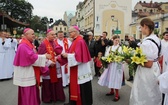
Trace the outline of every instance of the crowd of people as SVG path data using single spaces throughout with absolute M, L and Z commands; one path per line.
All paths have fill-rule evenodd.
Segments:
M 129 37 L 125 42 L 121 42 L 119 35 L 113 35 L 113 37 L 109 39 L 107 37 L 108 33 L 104 31 L 101 35 L 96 36 L 90 31 L 85 34 L 87 35 L 80 35 L 80 29 L 76 26 L 71 26 L 68 31 L 70 37 L 65 37 L 63 32 L 59 30 L 56 34 L 51 28 L 46 31 L 46 36 L 40 43 L 37 37 L 35 39 L 34 30 L 30 28 L 24 28 L 23 33 L 22 39 L 18 41 L 10 36 L 8 32 L 2 31 L 0 33 L 0 81 L 7 79 L 13 78 L 13 84 L 18 86 L 18 105 L 40 105 L 41 101 L 45 103 L 48 103 L 60 101 L 64 102 L 66 98 L 64 91 L 64 87 L 69 87 L 69 103 L 65 103 L 64 105 L 93 105 L 92 82 L 93 77 L 98 77 L 98 84 L 101 86 L 105 86 L 110 89 L 110 92 L 104 93 L 108 96 L 115 95 L 113 101 L 116 102 L 120 100 L 119 90 L 125 82 L 125 78 L 124 73 L 125 69 L 124 63 L 120 63 L 114 62 L 109 63 L 107 68 L 104 68 L 103 72 L 99 71 L 103 68 L 103 65 L 101 59 L 104 56 L 108 56 L 112 51 L 115 52 L 116 51 L 122 53 L 122 46 L 123 44 L 134 49 L 138 47 L 142 48 L 142 53 L 146 56 L 147 62 L 144 63 L 144 65 L 139 65 L 135 68 L 129 68 L 129 77 L 128 81 L 133 81 L 129 104 L 132 105 L 168 105 L 168 75 L 167 71 L 168 53 L 167 54 L 168 46 L 168 32 L 163 32 L 163 39 L 158 38 L 153 32 L 154 30 L 154 23 L 151 19 L 145 18 L 140 22 L 142 34 L 146 37 L 138 44 L 136 40 L 133 36 L 129 36 Z M 40 92 L 39 88 L 41 85 L 41 100 L 40 97 Z M 133 71 L 137 71 L 134 74 Z

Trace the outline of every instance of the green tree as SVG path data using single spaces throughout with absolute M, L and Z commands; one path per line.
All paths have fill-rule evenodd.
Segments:
M 46 30 L 46 24 L 42 21 L 45 21 L 43 20 L 47 18 L 46 17 L 42 17 L 42 18 L 36 15 L 32 17 L 30 21 L 30 28 L 31 28 L 36 32 L 41 31 L 45 32 Z
M 2 4 L 0 9 L 6 12 L 7 14 L 10 10 L 11 14 L 10 16 L 15 19 L 20 21 L 23 22 L 29 23 L 32 16 L 32 12 L 33 8 L 32 4 L 24 0 L 1 0 L 1 4 Z

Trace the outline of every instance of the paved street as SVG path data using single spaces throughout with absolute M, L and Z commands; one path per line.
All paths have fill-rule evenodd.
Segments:
M 128 105 L 129 101 L 130 91 L 131 91 L 131 87 L 129 86 L 128 85 L 132 85 L 130 83 L 127 85 L 125 87 L 124 85 L 120 91 L 120 98 L 121 98 L 118 102 L 114 102 L 111 100 L 115 97 L 113 96 L 105 96 L 106 93 L 110 91 L 107 87 L 102 87 L 97 84 L 98 79 L 96 78 L 94 78 L 93 82 L 92 80 L 93 92 L 93 105 Z M 12 80 L 8 80 L 4 81 L 0 81 L 0 105 L 17 105 L 17 86 L 15 86 L 12 84 Z M 58 103 L 54 103 L 46 104 L 42 103 L 42 105 L 63 105 L 63 102 L 56 102 Z M 65 88 L 66 98 L 66 102 L 68 102 L 68 88 Z

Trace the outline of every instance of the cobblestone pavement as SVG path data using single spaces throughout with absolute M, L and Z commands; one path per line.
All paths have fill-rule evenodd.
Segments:
M 97 84 L 98 79 L 96 78 L 98 77 L 94 77 L 93 82 L 92 80 L 93 96 L 93 105 L 128 105 L 129 103 L 129 99 L 130 95 L 131 87 L 130 87 L 132 83 L 127 83 L 128 85 L 123 86 L 121 90 L 119 92 L 120 96 L 120 100 L 118 102 L 114 102 L 111 100 L 115 97 L 113 96 L 105 96 L 105 94 L 111 90 L 106 87 L 103 87 Z M 14 81 L 10 80 L 6 80 L 4 81 L 0 81 L 0 105 L 17 105 L 17 86 L 13 85 L 12 82 Z M 55 103 L 49 103 L 51 104 L 42 103 L 42 105 L 63 105 L 64 102 L 57 102 Z M 68 102 L 68 87 L 64 88 L 64 89 L 66 96 L 66 102 Z

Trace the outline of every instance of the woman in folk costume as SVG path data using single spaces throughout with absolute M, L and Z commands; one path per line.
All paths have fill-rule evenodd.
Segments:
M 111 92 L 106 94 L 106 96 L 114 95 L 114 89 L 115 91 L 115 96 L 113 100 L 114 101 L 118 101 L 120 98 L 119 93 L 119 89 L 121 89 L 122 82 L 123 78 L 123 73 L 122 64 L 120 63 L 113 62 L 109 64 L 107 69 L 105 69 L 105 70 L 101 76 L 98 82 L 99 85 L 104 86 L 108 86 L 106 87 L 111 88 Z M 109 55 L 110 52 L 113 51 L 115 52 L 116 51 L 120 52 L 118 53 L 122 52 L 122 49 L 120 45 L 119 44 L 119 35 L 118 37 L 117 35 L 113 37 L 113 46 L 109 47 L 106 52 L 105 55 L 105 56 Z
M 135 76 L 130 97 L 130 105 L 161 105 L 162 98 L 161 95 L 162 95 L 159 89 L 158 81 L 158 77 L 160 74 L 160 67 L 158 61 L 158 60 L 160 53 L 161 46 L 160 45 L 161 43 L 159 38 L 154 34 L 153 35 L 154 26 L 155 28 L 154 23 L 151 19 L 147 18 L 145 18 L 140 22 L 142 34 L 146 36 L 143 40 L 141 45 L 140 46 L 141 49 L 143 54 L 147 56 L 146 57 L 148 61 L 145 64 L 144 62 L 144 66 L 140 65 L 138 65 Z

